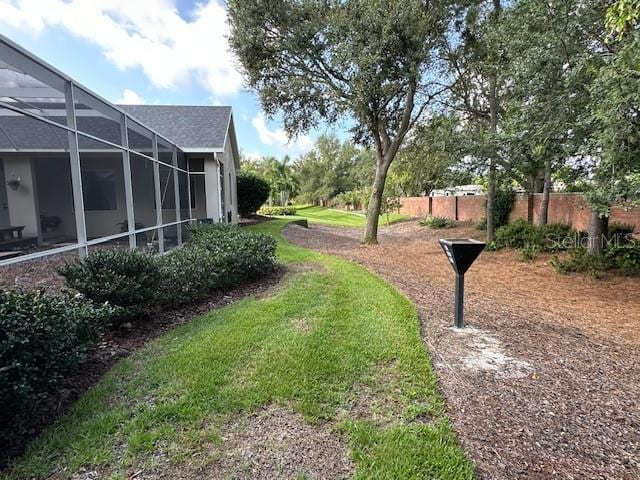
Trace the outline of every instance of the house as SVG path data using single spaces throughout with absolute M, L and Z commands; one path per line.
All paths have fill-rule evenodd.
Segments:
M 438 196 L 459 196 L 480 195 L 485 194 L 481 185 L 463 185 L 451 187 L 443 189 L 435 189 L 430 192 L 429 196 L 435 197 Z
M 105 246 L 166 252 L 183 243 L 187 224 L 199 221 L 237 223 L 236 172 L 239 167 L 239 154 L 231 107 L 212 106 L 113 105 L 0 34 L 0 265 L 76 250 L 80 255 Z

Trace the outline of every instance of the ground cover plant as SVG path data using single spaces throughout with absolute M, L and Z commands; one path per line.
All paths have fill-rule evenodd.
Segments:
M 455 223 L 445 217 L 433 216 L 429 216 L 419 221 L 420 225 L 425 226 L 432 229 L 443 229 L 455 227 Z
M 357 478 L 410 478 L 473 479 L 475 471 L 461 449 L 448 422 L 429 359 L 420 337 L 416 310 L 407 299 L 381 279 L 356 264 L 296 247 L 281 241 L 280 232 L 286 221 L 277 219 L 254 226 L 256 230 L 278 236 L 278 258 L 295 272 L 271 295 L 246 299 L 202 316 L 158 339 L 132 356 L 123 360 L 63 418 L 32 444 L 26 456 L 7 473 L 6 479 L 71 475 L 84 467 L 103 478 L 120 478 L 135 472 L 206 476 L 214 471 L 232 477 L 242 471 L 228 461 L 252 443 L 248 441 L 236 448 L 224 439 L 250 421 L 274 409 L 286 418 L 300 416 L 303 420 L 305 438 L 294 437 L 292 441 L 305 441 L 312 432 L 322 431 L 331 442 L 328 453 L 344 448 L 351 451 L 345 473 Z M 238 462 L 251 469 L 258 468 L 247 455 Z M 291 472 L 291 477 L 304 477 L 305 469 Z M 355 403 L 360 399 L 368 400 L 366 407 Z M 330 466 L 323 462 L 320 473 Z

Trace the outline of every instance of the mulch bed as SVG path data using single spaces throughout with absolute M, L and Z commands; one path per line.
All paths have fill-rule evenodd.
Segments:
M 431 355 L 450 416 L 464 449 L 475 463 L 481 479 L 547 478 L 640 479 L 640 334 L 640 291 L 638 279 L 608 275 L 597 281 L 581 275 L 557 275 L 544 256 L 532 263 L 518 262 L 513 251 L 484 252 L 467 274 L 465 306 L 466 320 L 471 327 L 460 332 L 452 329 L 453 272 L 436 240 L 440 237 L 481 237 L 483 233 L 466 226 L 435 232 L 410 221 L 381 229 L 380 245 L 364 247 L 359 244 L 360 230 L 313 225 L 309 230 L 290 225 L 285 231 L 285 238 L 294 243 L 345 257 L 366 266 L 394 284 L 416 304 L 420 314 L 423 339 Z
M 284 267 L 278 267 L 268 276 L 236 288 L 216 292 L 202 301 L 176 309 L 156 312 L 148 316 L 136 319 L 117 329 L 106 329 L 95 349 L 80 367 L 78 374 L 72 377 L 61 387 L 57 396 L 38 406 L 37 410 L 33 415 L 34 422 L 29 430 L 19 443 L 1 447 L 0 452 L 0 469 L 12 458 L 21 454 L 28 443 L 40 433 L 58 417 L 65 413 L 80 396 L 98 382 L 105 373 L 120 359 L 128 356 L 151 340 L 176 327 L 188 322 L 197 316 L 233 303 L 247 296 L 263 293 L 279 283 L 285 272 Z M 30 264 L 22 274 L 19 268 L 13 271 L 20 273 L 19 284 L 25 287 L 47 286 L 47 290 L 54 291 L 62 288 L 62 280 L 55 272 L 55 267 L 67 259 L 63 256 L 46 257 L 46 262 Z M 9 277 L 5 273 L 2 279 L 6 282 Z

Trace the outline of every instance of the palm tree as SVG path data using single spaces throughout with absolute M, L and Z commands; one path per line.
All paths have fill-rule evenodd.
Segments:
M 267 178 L 271 184 L 272 195 L 270 199 L 271 204 L 275 198 L 280 205 L 286 205 L 291 195 L 294 194 L 297 188 L 297 183 L 294 175 L 290 157 L 286 154 L 283 159 L 280 161 L 274 157 L 269 157 L 265 159 L 266 165 L 266 174 Z

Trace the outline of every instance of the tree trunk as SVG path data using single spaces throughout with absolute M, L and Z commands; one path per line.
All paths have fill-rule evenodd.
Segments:
M 487 241 L 492 241 L 495 239 L 496 219 L 496 202 L 497 180 L 497 174 L 494 159 L 490 159 L 488 184 L 487 195 L 486 218 L 487 224 L 486 228 L 487 232 Z
M 375 178 L 367 210 L 365 231 L 362 242 L 365 244 L 377 244 L 377 237 L 379 218 L 382 201 L 382 197 L 388 169 L 391 162 L 379 157 L 376 164 L 376 171 Z
M 589 255 L 598 255 L 602 253 L 604 244 L 603 239 L 606 232 L 608 220 L 607 218 L 600 217 L 596 211 L 592 210 L 590 215 L 588 233 L 588 237 L 587 250 Z
M 551 186 L 551 162 L 548 158 L 546 161 L 545 159 L 544 176 L 544 181 L 539 223 L 542 226 L 547 224 L 548 220 L 548 214 L 549 202 Z
M 487 198 L 487 207 L 486 211 L 487 223 L 487 241 L 495 241 L 496 215 L 497 168 L 497 152 L 493 152 L 493 156 L 490 159 Z M 494 136 L 497 132 L 498 122 L 498 97 L 497 78 L 496 74 L 491 74 L 490 78 L 489 93 L 490 125 L 490 129 Z M 493 0 L 493 17 L 498 20 L 501 12 L 501 0 Z

